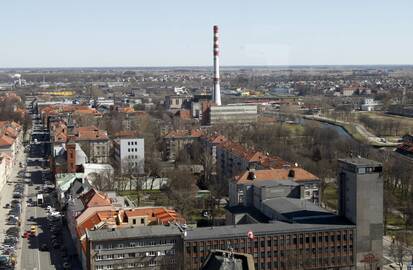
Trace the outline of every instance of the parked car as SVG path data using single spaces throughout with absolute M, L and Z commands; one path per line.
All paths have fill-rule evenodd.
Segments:
M 10 204 L 7 203 L 7 204 L 3 207 L 7 209 L 10 208 Z
M 48 248 L 47 244 L 43 243 L 43 245 L 42 243 L 39 249 L 39 250 L 43 251 L 47 251 L 48 249 Z

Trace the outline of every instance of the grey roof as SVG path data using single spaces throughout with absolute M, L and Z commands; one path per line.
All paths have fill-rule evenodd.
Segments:
M 348 163 L 353 165 L 362 167 L 373 166 L 381 166 L 383 165 L 379 162 L 372 160 L 360 157 L 354 157 L 350 158 L 346 158 L 337 160 L 340 162 Z
M 343 229 L 351 229 L 356 227 L 351 224 L 311 224 L 291 223 L 275 221 L 271 223 L 262 223 L 239 225 L 234 225 L 188 229 L 185 240 L 202 240 L 222 238 L 223 239 L 237 237 L 247 237 L 248 232 L 251 230 L 255 236 L 271 234 L 277 234 L 293 232 L 321 231 Z
M 87 231 L 87 237 L 92 241 L 102 241 L 111 240 L 132 238 L 133 239 L 141 237 L 146 237 L 151 236 L 155 237 L 176 236 L 181 235 L 182 233 L 177 226 L 173 225 L 168 226 L 162 225 L 154 225 L 152 226 L 123 227 L 112 229 L 104 229 L 89 231 Z
M 266 180 L 256 181 L 252 181 L 253 186 L 259 187 L 263 187 L 263 186 L 267 187 L 280 186 L 296 186 L 300 185 L 296 182 L 290 179 L 286 179 L 288 180 Z
M 238 215 L 242 214 L 249 215 L 252 219 L 258 221 L 255 223 L 268 223 L 270 219 L 266 216 L 260 211 L 253 207 L 248 207 L 242 206 L 238 205 L 240 206 L 227 206 L 226 209 L 228 211 L 232 214 L 236 214 Z
M 307 200 L 294 198 L 282 197 L 277 198 L 265 200 L 262 203 L 277 212 L 285 216 L 290 219 L 301 218 L 312 216 L 319 216 L 334 215 L 334 214 L 319 206 Z

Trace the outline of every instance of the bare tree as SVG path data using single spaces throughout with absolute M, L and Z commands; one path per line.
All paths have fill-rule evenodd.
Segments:
M 406 232 L 398 232 L 393 238 L 392 242 L 390 246 L 390 255 L 395 263 L 398 265 L 400 270 L 403 270 L 404 265 L 406 259 L 409 254 L 409 253 L 406 246 L 407 241 L 407 237 Z

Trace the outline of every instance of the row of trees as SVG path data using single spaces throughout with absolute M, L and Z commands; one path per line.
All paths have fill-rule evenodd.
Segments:
M 389 120 L 391 119 L 385 120 L 375 119 L 367 115 L 363 114 L 359 116 L 359 121 L 368 128 L 373 131 L 374 134 L 378 136 L 400 136 L 402 131 L 401 126 L 402 128 L 402 124 L 401 121 L 397 120 Z

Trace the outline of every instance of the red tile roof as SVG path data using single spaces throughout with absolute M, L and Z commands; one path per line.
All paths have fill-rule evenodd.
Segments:
M 90 141 L 107 140 L 109 139 L 106 131 L 100 130 L 97 127 L 93 126 L 89 126 L 87 127 L 81 127 L 75 128 L 74 132 L 75 132 L 77 141 Z
M 198 129 L 194 129 L 192 130 L 173 130 L 168 133 L 165 137 L 166 138 L 176 138 L 191 137 L 198 138 L 196 137 L 201 137 L 202 133 L 202 131 Z
M 239 175 L 234 177 L 234 181 L 238 183 L 252 183 L 252 181 L 258 181 L 279 180 L 286 180 L 291 179 L 296 182 L 316 181 L 320 179 L 319 178 L 307 171 L 302 168 L 296 167 L 292 168 L 272 169 L 257 170 L 253 171 L 246 171 Z M 253 173 L 255 177 L 254 180 L 249 179 L 249 173 Z M 295 172 L 293 177 L 289 177 L 291 171 Z
M 6 135 L 2 135 L 0 138 L 0 147 L 9 146 L 10 146 L 14 143 L 15 139 Z
M 175 222 L 181 223 L 185 223 L 185 221 L 183 217 L 173 209 L 169 209 L 162 207 L 149 207 L 147 208 L 139 208 L 128 210 L 127 209 L 124 213 L 125 215 L 128 219 L 133 217 L 142 216 L 147 216 L 150 221 L 150 223 L 161 224 L 168 224 L 168 222 L 177 221 Z
M 97 191 L 96 189 L 92 189 L 80 196 L 80 200 L 81 200 L 85 208 L 100 206 L 107 206 L 111 205 L 111 201 L 105 193 Z

